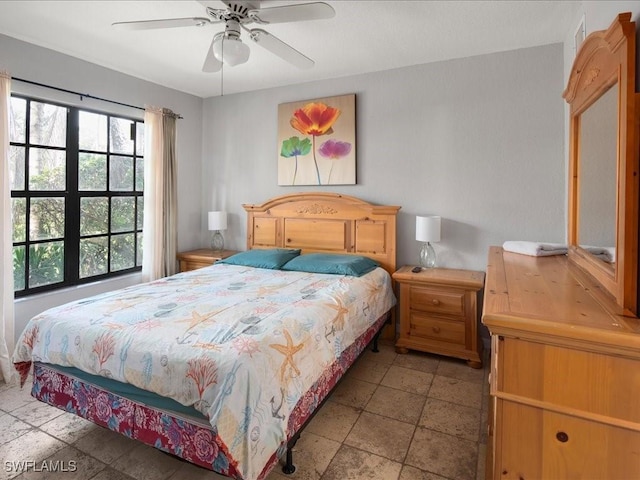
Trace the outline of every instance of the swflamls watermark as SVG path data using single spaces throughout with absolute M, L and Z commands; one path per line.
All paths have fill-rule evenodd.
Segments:
M 65 461 L 61 460 L 46 460 L 40 461 L 23 460 L 19 461 L 4 461 L 4 468 L 5 472 L 21 473 L 29 471 L 38 472 L 60 472 L 64 473 L 69 472 L 75 472 L 77 469 L 77 462 L 74 460 Z

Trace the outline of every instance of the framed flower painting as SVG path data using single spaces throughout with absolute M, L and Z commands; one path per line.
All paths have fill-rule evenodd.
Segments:
M 355 103 L 355 94 L 346 95 L 280 104 L 278 108 L 278 186 L 304 185 L 356 185 Z

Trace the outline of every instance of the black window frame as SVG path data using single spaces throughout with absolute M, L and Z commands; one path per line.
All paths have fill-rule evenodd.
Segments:
M 139 222 L 138 208 L 144 196 L 144 185 L 141 190 L 137 190 L 138 161 L 145 162 L 143 149 L 139 148 L 138 125 L 144 126 L 144 120 L 136 117 L 76 106 L 22 94 L 12 93 L 11 97 L 26 100 L 25 129 L 24 142 L 10 142 L 10 146 L 24 148 L 24 190 L 11 190 L 11 198 L 25 198 L 25 238 L 21 241 L 13 241 L 13 247 L 24 246 L 24 290 L 14 290 L 14 297 L 19 298 L 121 276 L 141 271 L 142 235 L 142 226 Z M 51 242 L 53 239 L 33 240 L 29 238 L 31 199 L 44 197 L 59 197 L 65 199 L 65 224 L 63 241 L 64 263 L 63 281 L 33 287 L 29 286 L 29 267 L 30 246 Z M 29 161 L 30 151 L 32 147 L 66 151 L 65 190 L 29 190 Z M 66 109 L 66 147 L 53 147 L 32 143 L 30 137 L 30 102 L 42 103 Z M 107 272 L 82 278 L 80 274 L 80 239 L 107 236 Z M 108 197 L 107 234 L 80 235 L 81 197 Z M 79 120 L 80 112 L 107 116 L 107 146 L 106 151 L 79 149 Z M 80 154 L 87 152 L 106 156 L 106 190 L 79 190 L 79 176 Z M 111 271 L 112 236 L 134 234 L 134 266 Z M 112 156 L 132 158 L 133 189 L 124 191 L 110 189 L 110 160 Z M 119 197 L 134 197 L 133 229 L 124 231 L 112 231 L 112 200 Z M 133 146 L 132 154 L 111 151 L 110 126 L 112 119 L 120 119 L 132 122 L 130 136 Z

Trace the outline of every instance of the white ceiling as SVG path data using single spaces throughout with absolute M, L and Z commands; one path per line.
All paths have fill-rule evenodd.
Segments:
M 315 66 L 308 70 L 299 70 L 244 38 L 251 48 L 249 61 L 237 67 L 224 67 L 224 95 L 235 93 L 396 68 L 450 59 L 563 42 L 581 2 L 567 1 L 343 1 L 327 1 L 336 11 L 333 19 L 269 25 L 262 27 L 315 61 Z M 0 33 L 63 53 L 172 88 L 202 97 L 218 96 L 221 91 L 221 73 L 201 73 L 202 64 L 214 34 L 224 29 L 222 24 L 154 30 L 130 31 L 116 30 L 110 25 L 114 22 L 181 17 L 207 17 L 204 5 L 194 0 L 164 1 L 22 1 L 0 1 Z M 305 2 L 262 0 L 262 8 Z

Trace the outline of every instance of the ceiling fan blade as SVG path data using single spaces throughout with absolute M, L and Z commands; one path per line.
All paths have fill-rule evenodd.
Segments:
M 274 36 L 263 30 L 259 29 L 252 29 L 251 31 L 250 38 L 256 43 L 277 56 L 299 68 L 304 69 L 310 68 L 314 65 L 314 61 L 310 59 L 295 49 Z
M 335 10 L 328 4 L 321 2 L 313 2 L 315 3 L 298 4 L 252 10 L 248 11 L 248 16 L 258 23 L 270 24 L 300 21 L 325 19 L 335 17 Z
M 194 17 L 190 18 L 182 18 L 164 19 L 139 21 L 121 22 L 116 22 L 111 25 L 117 28 L 128 30 L 139 30 L 154 29 L 167 28 L 191 26 L 202 26 L 214 23 L 218 23 L 211 20 L 205 17 Z
M 211 73 L 219 71 L 222 67 L 222 63 L 214 56 L 213 49 L 213 44 L 215 40 L 216 36 L 215 35 L 208 50 L 202 69 L 203 72 L 207 73 Z
M 198 2 L 202 5 L 207 8 L 218 9 L 226 9 L 227 5 L 221 0 L 198 0 Z

